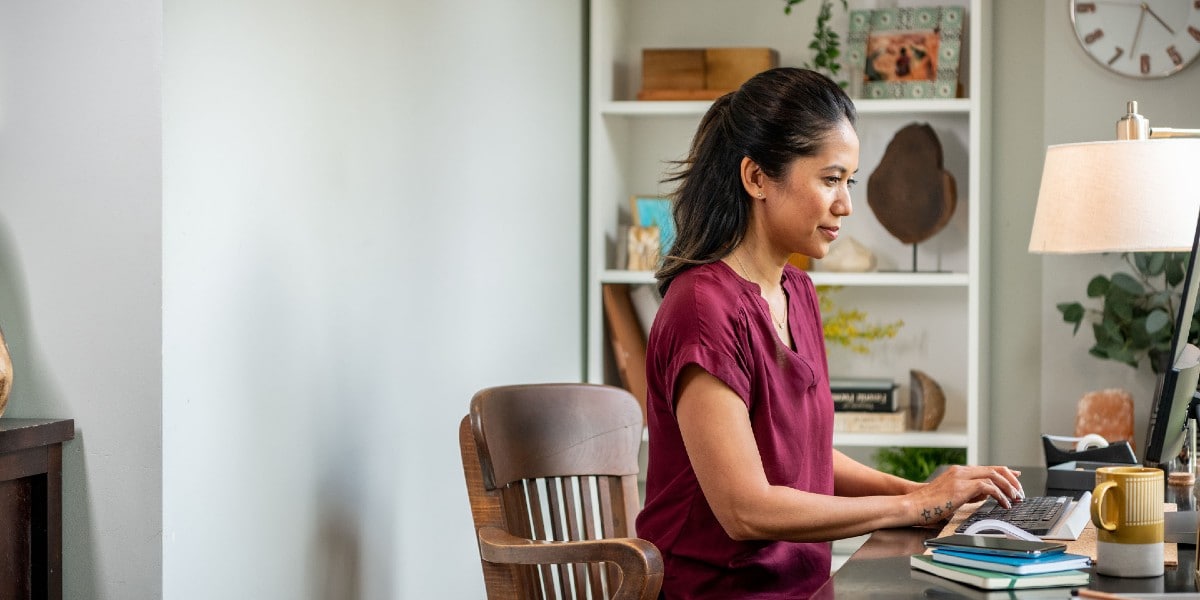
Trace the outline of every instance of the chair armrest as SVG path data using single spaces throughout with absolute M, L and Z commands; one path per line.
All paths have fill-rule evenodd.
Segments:
M 617 565 L 622 575 L 620 587 L 614 595 L 613 600 L 639 599 L 650 600 L 657 598 L 663 577 L 663 564 L 661 554 L 651 542 L 637 538 L 611 538 L 599 540 L 573 541 L 541 541 L 518 537 L 498 528 L 484 527 L 477 530 L 481 557 L 488 562 L 506 564 L 523 564 L 527 565 L 548 564 L 608 562 Z

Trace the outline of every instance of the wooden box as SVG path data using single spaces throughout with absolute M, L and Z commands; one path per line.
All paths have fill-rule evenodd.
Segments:
M 736 89 L 755 74 L 778 65 L 778 52 L 769 48 L 747 48 L 651 49 L 643 49 L 642 66 L 642 88 L 638 95 L 638 100 L 711 100 Z

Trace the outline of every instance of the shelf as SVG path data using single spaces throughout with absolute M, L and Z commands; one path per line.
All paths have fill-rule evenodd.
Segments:
M 879 100 L 859 99 L 854 102 L 859 115 L 883 115 L 900 114 L 904 115 L 925 114 L 970 114 L 970 99 L 883 99 Z M 659 116 L 702 116 L 712 104 L 710 101 L 612 101 L 603 104 L 600 108 L 600 114 L 607 116 L 648 117 Z
M 922 273 L 900 272 L 840 273 L 818 271 L 809 273 L 816 285 L 856 286 L 865 287 L 964 287 L 969 284 L 969 276 L 964 273 Z M 653 272 L 645 271 L 611 270 L 603 271 L 600 278 L 601 283 L 656 284 Z
M 968 437 L 965 431 L 960 428 L 949 428 L 943 431 L 926 432 L 876 433 L 854 433 L 834 432 L 834 446 L 852 447 L 883 447 L 892 446 L 968 448 Z

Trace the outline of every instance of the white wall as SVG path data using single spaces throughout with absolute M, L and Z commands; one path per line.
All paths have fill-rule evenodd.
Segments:
M 1030 27 L 1030 14 L 1040 14 L 1044 0 L 1005 0 L 992 3 L 994 29 L 991 61 L 992 85 L 991 213 L 989 217 L 991 276 L 990 285 L 988 354 L 990 379 L 987 427 L 991 430 L 984 461 L 1021 465 L 1043 464 L 1036 416 L 1040 414 L 1041 322 L 1041 258 L 1028 253 L 1027 246 L 1044 151 L 1043 134 L 1043 96 L 1044 33 L 1040 27 Z
M 474 391 L 490 384 L 582 379 L 582 237 L 583 17 L 580 3 L 545 0 L 510 2 L 339 0 L 231 2 L 173 1 L 165 8 L 163 270 L 163 587 L 167 598 L 482 598 L 482 584 L 457 445 L 457 426 Z
M 64 446 L 63 566 L 65 598 L 111 599 L 156 598 L 161 593 L 161 369 L 160 365 L 161 319 L 160 4 L 152 1 L 96 2 L 60 0 L 49 2 L 0 2 L 0 319 L 14 362 L 14 386 L 5 418 L 72 418 L 77 437 Z

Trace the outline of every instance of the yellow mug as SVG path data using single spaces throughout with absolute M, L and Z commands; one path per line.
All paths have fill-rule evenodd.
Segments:
M 1097 573 L 1121 577 L 1156 577 L 1164 574 L 1163 550 L 1164 534 L 1164 476 L 1160 469 L 1135 466 L 1098 467 L 1091 503 L 1091 518 L 1097 529 Z

